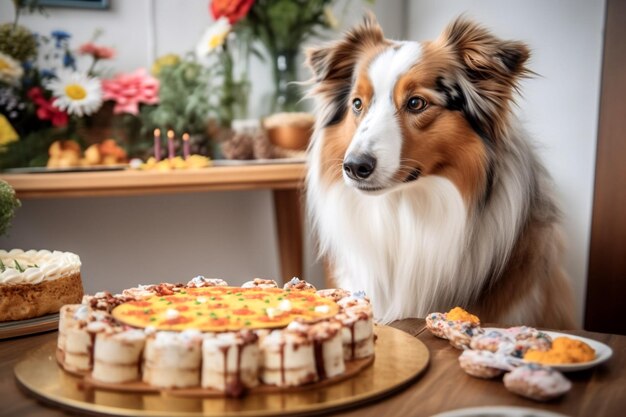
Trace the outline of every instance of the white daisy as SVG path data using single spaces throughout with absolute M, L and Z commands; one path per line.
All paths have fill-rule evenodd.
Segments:
M 102 105 L 102 93 L 100 80 L 96 78 L 90 77 L 83 73 L 82 72 L 60 72 L 57 78 L 52 80 L 47 84 L 47 88 L 51 90 L 53 95 L 56 99 L 52 104 L 61 110 L 67 111 L 68 114 L 82 116 L 91 114 L 97 111 Z
M 205 57 L 217 48 L 223 45 L 232 27 L 227 18 L 225 17 L 221 17 L 208 27 L 196 48 L 196 55 L 200 58 Z
M 10 56 L 0 52 L 0 82 L 2 82 L 11 85 L 17 85 L 19 82 L 23 74 L 23 69 L 19 62 L 14 59 Z

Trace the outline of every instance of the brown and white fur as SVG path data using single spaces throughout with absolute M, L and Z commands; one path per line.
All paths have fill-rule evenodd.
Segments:
M 342 40 L 308 51 L 308 63 L 314 74 L 312 96 L 316 97 L 318 120 L 309 152 L 309 173 L 307 179 L 308 212 L 319 238 L 320 252 L 330 261 L 338 286 L 351 290 L 364 290 L 372 299 L 376 318 L 384 323 L 407 317 L 423 317 L 431 311 L 444 311 L 458 304 L 479 315 L 484 322 L 536 325 L 558 328 L 574 328 L 572 292 L 561 265 L 561 243 L 558 224 L 559 212 L 550 189 L 550 179 L 510 109 L 521 78 L 531 73 L 525 66 L 530 51 L 523 43 L 498 39 L 482 27 L 462 17 L 453 22 L 435 42 L 399 42 L 386 39 L 373 16 L 367 16 L 364 23 L 348 32 Z

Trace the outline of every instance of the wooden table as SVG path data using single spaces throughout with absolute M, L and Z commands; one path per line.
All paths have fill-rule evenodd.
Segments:
M 626 412 L 626 336 L 622 336 L 578 331 L 571 333 L 595 339 L 611 346 L 615 354 L 608 362 L 591 370 L 566 375 L 573 381 L 573 389 L 564 398 L 548 403 L 539 403 L 519 397 L 507 391 L 500 380 L 482 380 L 470 377 L 463 372 L 456 361 L 460 351 L 453 348 L 445 341 L 434 337 L 424 329 L 424 321 L 420 319 L 408 319 L 396 322 L 391 325 L 413 335 L 426 344 L 431 354 L 431 361 L 428 370 L 418 381 L 400 393 L 381 401 L 333 415 L 359 417 L 402 416 L 430 416 L 436 413 L 466 407 L 506 405 L 548 410 L 571 416 L 624 416 Z M 56 338 L 56 331 L 46 334 L 0 341 L 0 398 L 4 399 L 0 412 L 1 416 L 63 416 L 62 412 L 40 404 L 19 390 L 13 378 L 13 366 L 25 351 Z
M 198 170 L 182 170 L 166 172 L 148 171 L 114 171 L 20 174 L 1 174 L 0 178 L 12 185 L 20 199 L 49 198 L 98 197 L 159 194 L 168 193 L 268 189 L 273 190 L 273 197 L 279 249 L 281 277 L 286 281 L 295 276 L 302 277 L 303 265 L 303 217 L 301 200 L 305 168 L 305 163 L 222 166 Z

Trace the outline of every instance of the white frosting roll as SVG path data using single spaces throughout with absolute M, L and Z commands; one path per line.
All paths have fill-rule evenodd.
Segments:
M 2 264 L 0 267 L 0 284 L 37 284 L 45 281 L 54 280 L 66 276 L 80 272 L 81 261 L 77 254 L 67 252 L 42 250 L 38 251 L 34 250 L 24 251 L 20 249 L 14 249 L 10 251 L 0 250 L 0 260 Z
M 192 330 L 180 332 L 158 332 L 147 339 L 144 355 L 144 366 L 143 381 L 151 385 L 162 387 L 191 387 L 200 385 L 201 349 L 202 336 L 200 332 Z
M 342 332 L 342 338 L 344 354 L 344 360 L 362 359 L 374 355 L 374 327 L 372 311 L 370 307 L 354 306 L 337 315 L 336 319 L 340 321 L 343 325 Z
M 313 343 L 302 332 L 285 329 L 286 330 L 275 330 L 263 338 L 261 345 L 263 361 L 261 378 L 264 383 L 283 387 L 288 386 L 297 386 L 317 380 L 317 375 Z
M 67 328 L 66 332 L 64 356 L 63 359 L 63 367 L 67 370 L 73 372 L 82 372 L 91 370 L 93 366 L 93 360 L 94 340 L 97 334 L 111 329 L 110 325 L 101 321 L 92 321 L 87 323 L 83 321 L 78 321 Z
M 254 387 L 258 385 L 258 379 L 260 355 L 260 351 L 257 344 L 258 338 L 253 332 L 245 332 L 237 333 L 229 332 L 218 334 L 212 334 L 205 337 L 202 346 L 202 387 L 216 389 L 235 397 L 241 395 L 245 389 Z
M 310 326 L 309 335 L 314 344 L 314 349 L 317 373 L 320 379 L 332 378 L 345 372 L 345 368 L 342 332 L 343 326 L 338 322 L 321 322 Z
M 66 348 L 67 332 L 69 328 L 76 324 L 78 320 L 74 317 L 77 311 L 86 307 L 80 304 L 69 304 L 61 307 L 59 314 L 59 321 L 58 332 L 57 347 L 63 354 Z
M 145 333 L 141 330 L 130 330 L 121 332 L 104 332 L 98 333 L 95 340 L 94 357 L 94 363 L 92 377 L 97 380 L 112 383 L 120 383 L 139 380 L 140 374 L 140 358 L 146 339 Z

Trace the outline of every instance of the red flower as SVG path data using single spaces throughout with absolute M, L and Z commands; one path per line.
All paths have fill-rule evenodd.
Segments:
M 226 17 L 232 25 L 245 17 L 254 3 L 254 0 L 213 0 L 210 4 L 210 11 L 214 19 L 216 20 L 222 17 Z
M 68 121 L 68 114 L 64 111 L 60 110 L 53 105 L 55 99 L 46 99 L 41 88 L 39 87 L 33 87 L 28 91 L 27 95 L 37 107 L 36 115 L 41 120 L 49 120 L 54 127 L 59 127 L 67 125 Z
M 104 46 L 100 46 L 90 42 L 84 44 L 79 47 L 79 53 L 83 55 L 91 55 L 95 59 L 110 59 L 114 57 L 117 52 L 112 48 Z

